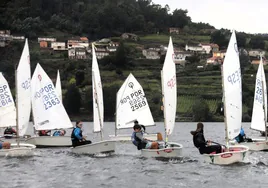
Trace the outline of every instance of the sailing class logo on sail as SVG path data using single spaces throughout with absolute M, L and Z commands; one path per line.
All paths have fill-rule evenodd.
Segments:
M 125 97 L 120 101 L 121 105 L 128 104 L 130 105 L 132 111 L 135 111 L 141 109 L 147 105 L 147 102 L 145 100 L 145 95 L 142 90 L 143 89 L 139 89 L 134 91 L 133 91 L 128 95 Z M 134 84 L 133 82 L 129 82 L 127 86 L 133 90 L 134 90 Z
M 11 103 L 12 105 L 13 101 L 9 94 L 10 93 L 7 85 L 3 85 L 1 86 L 0 87 L 0 102 L 1 100 L 0 105 L 0 107 L 4 107 Z

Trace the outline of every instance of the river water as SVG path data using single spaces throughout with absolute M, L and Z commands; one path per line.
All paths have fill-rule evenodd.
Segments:
M 268 187 L 268 153 L 264 152 L 251 152 L 246 163 L 223 166 L 208 164 L 193 145 L 192 141 L 192 137 L 189 132 L 196 129 L 196 123 L 181 123 L 177 122 L 174 131 L 169 140 L 183 144 L 183 158 L 177 160 L 161 161 L 154 159 L 145 159 L 140 157 L 140 152 L 130 143 L 117 143 L 116 147 L 116 151 L 114 155 L 107 157 L 101 155 L 96 157 L 82 156 L 78 156 L 71 153 L 69 148 L 45 149 L 36 149 L 34 157 L 28 158 L 1 158 L 0 188 L 18 187 L 16 188 L 45 188 L 49 187 L 54 188 L 86 188 L 104 187 L 115 188 L 158 188 L 196 187 L 200 188 L 251 187 Z M 205 137 L 216 142 L 224 143 L 224 123 L 205 123 Z M 90 140 L 95 141 L 99 140 L 99 135 L 92 133 L 92 123 L 84 123 L 84 133 Z M 114 133 L 114 123 L 105 123 L 104 132 L 105 138 L 108 139 L 108 135 Z M 249 130 L 249 124 L 242 124 L 248 137 L 258 137 L 259 133 L 255 131 Z M 163 123 L 156 123 L 158 126 L 146 128 L 148 132 L 164 132 Z M 124 130 L 119 133 L 131 133 L 132 130 Z

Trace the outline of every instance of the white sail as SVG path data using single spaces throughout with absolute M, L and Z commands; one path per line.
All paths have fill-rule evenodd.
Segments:
M 0 75 L 0 127 L 16 126 L 16 110 L 13 98 L 8 84 L 1 72 Z
M 31 92 L 32 106 L 35 125 L 34 125 L 36 130 L 48 130 L 64 128 L 69 128 L 73 127 L 73 126 L 56 92 L 54 86 L 52 82 L 41 66 L 38 63 L 32 77 L 31 84 Z
M 163 68 L 161 73 L 162 83 L 162 92 L 163 96 L 164 114 L 166 131 L 166 135 L 170 135 L 172 133 L 175 123 L 176 112 L 177 104 L 177 94 L 176 73 L 176 68 L 175 64 L 173 60 L 174 53 L 172 40 L 170 36 L 170 38 L 169 43 L 164 63 Z
M 116 116 L 116 127 L 117 129 L 128 128 L 132 128 L 134 124 L 133 122 L 136 120 L 141 124 L 145 126 L 155 125 L 145 94 L 142 87 L 133 75 L 130 73 L 129 75 L 117 93 Z
M 99 132 L 102 130 L 103 126 L 104 111 L 103 102 L 103 95 L 102 86 L 99 68 L 98 65 L 94 47 L 94 44 L 92 44 L 92 79 L 93 97 L 93 108 L 94 126 L 94 132 Z
M 62 92 L 61 83 L 59 69 L 57 72 L 57 77 L 56 81 L 55 88 L 60 100 L 61 100 L 62 103 Z
M 225 106 L 225 119 L 227 127 L 226 133 L 228 139 L 232 139 L 236 137 L 239 133 L 241 128 L 242 114 L 242 87 L 241 74 L 239 57 L 239 53 L 236 40 L 235 31 L 233 31 L 229 43 L 224 61 L 223 66 L 224 99 Z
M 16 99 L 18 111 L 18 123 L 19 135 L 23 136 L 26 132 L 29 124 L 29 120 L 31 111 L 31 75 L 30 58 L 29 51 L 28 40 L 26 39 L 23 51 L 17 68 L 16 77 L 17 101 Z
M 261 131 L 265 131 L 266 127 L 265 129 L 266 124 L 265 120 L 267 116 L 267 91 L 266 82 L 262 59 L 261 58 L 257 73 L 256 78 L 255 88 L 255 92 L 253 108 L 251 126 L 251 128 L 257 130 Z M 265 112 L 266 114 L 265 115 L 264 117 L 263 101 L 264 103 Z M 263 92 L 264 94 L 264 102 L 263 100 Z

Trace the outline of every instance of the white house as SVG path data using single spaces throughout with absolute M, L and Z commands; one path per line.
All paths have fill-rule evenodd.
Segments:
M 186 44 L 185 49 L 185 51 L 187 51 L 199 53 L 206 53 L 206 51 L 201 47 L 203 46 L 197 45 L 190 45 Z
M 253 49 L 248 51 L 249 56 L 253 57 L 257 57 L 264 56 L 265 55 L 265 51 L 263 50 L 257 49 Z
M 44 41 L 51 42 L 55 42 L 56 40 L 56 38 L 44 37 L 39 37 L 38 40 L 38 42 Z
M 52 42 L 51 44 L 51 48 L 54 50 L 67 50 L 65 42 Z
M 142 54 L 147 58 L 145 59 L 160 59 L 160 49 L 148 48 L 150 49 L 146 49 L 142 50 Z
M 189 57 L 193 55 L 193 53 L 192 52 L 184 51 L 176 52 L 175 50 L 174 55 L 174 62 L 177 63 L 184 63 L 186 61 L 186 57 Z

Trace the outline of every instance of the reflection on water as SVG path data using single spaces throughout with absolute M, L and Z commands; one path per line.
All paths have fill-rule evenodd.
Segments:
M 248 157 L 247 162 L 226 166 L 212 165 L 204 162 L 204 159 L 193 145 L 190 131 L 196 129 L 196 123 L 177 123 L 173 133 L 168 140 L 183 144 L 183 157 L 178 159 L 162 160 L 149 159 L 140 157 L 140 152 L 130 143 L 122 142 L 118 142 L 116 146 L 116 151 L 114 155 L 108 157 L 103 155 L 93 157 L 72 154 L 69 148 L 45 149 L 36 149 L 35 156 L 30 158 L 1 158 L 1 185 L 8 187 L 26 187 L 33 188 L 62 187 L 71 188 L 88 187 L 92 188 L 97 187 L 121 188 L 130 187 L 154 188 L 177 187 L 196 187 L 200 188 L 217 187 L 268 187 L 268 153 L 264 152 L 251 152 Z M 205 137 L 216 142 L 224 143 L 224 123 L 205 123 Z M 84 123 L 84 134 L 88 136 L 88 139 L 95 141 L 100 139 L 100 135 L 92 133 L 92 123 Z M 114 123 L 105 123 L 104 132 L 105 138 L 108 139 L 108 135 L 114 133 Z M 147 132 L 164 132 L 163 123 L 157 123 L 157 127 L 149 127 Z M 246 134 L 250 137 L 258 137 L 259 133 L 255 131 L 249 130 L 249 124 L 244 124 Z M 132 130 L 120 130 L 119 133 L 131 133 Z M 31 128 L 28 133 L 32 135 Z M 70 134 L 70 129 L 67 134 Z

